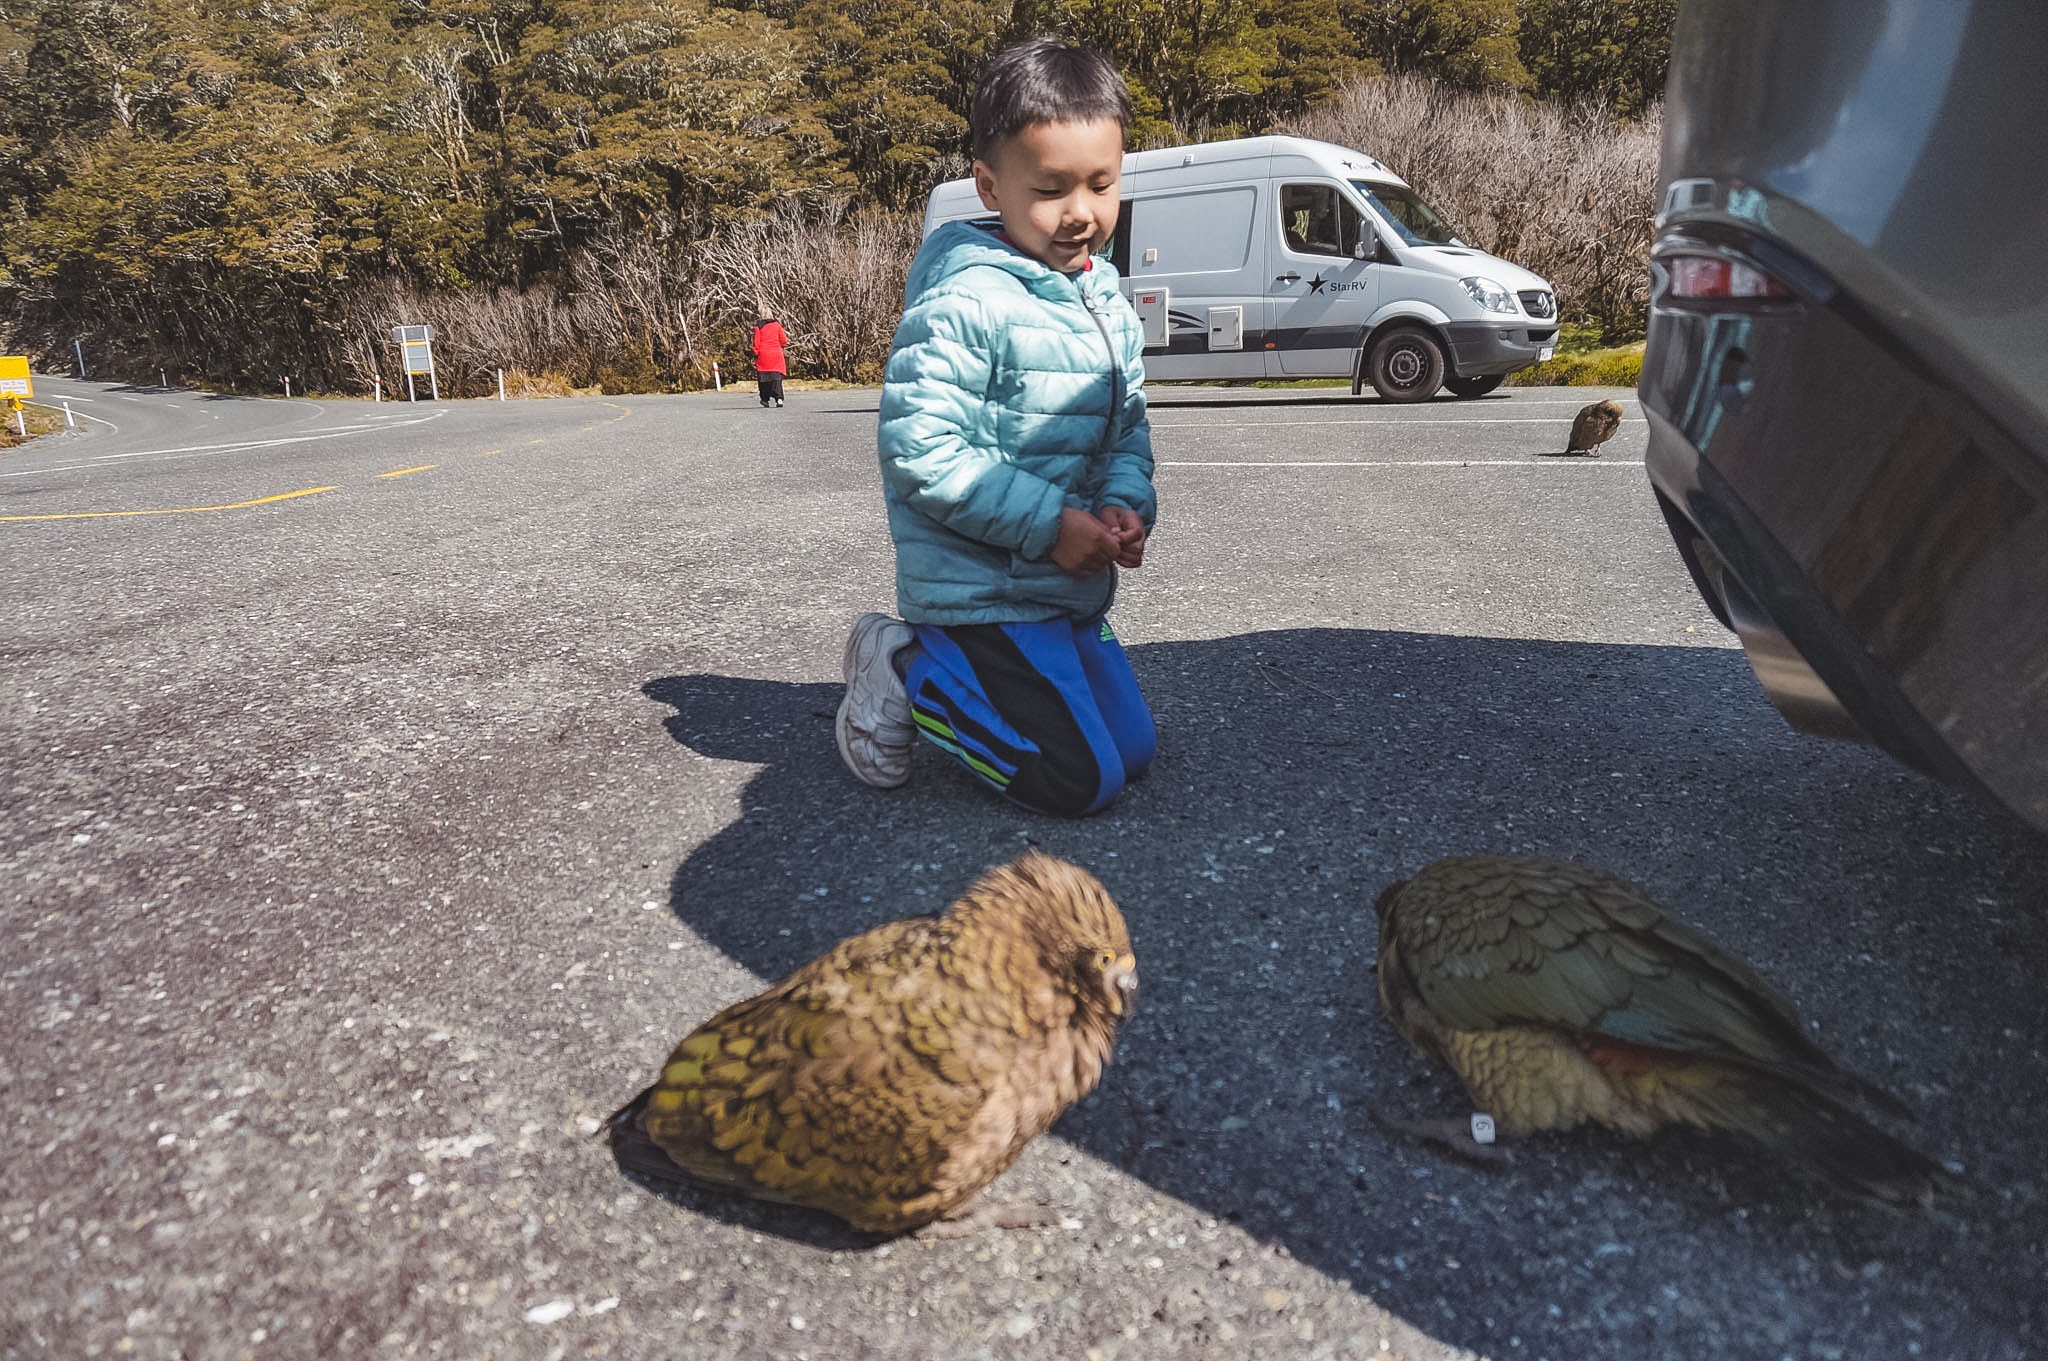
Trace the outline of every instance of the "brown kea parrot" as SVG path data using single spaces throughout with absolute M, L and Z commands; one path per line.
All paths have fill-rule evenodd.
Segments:
M 843 942 L 768 990 L 719 1012 L 679 1043 L 656 1081 L 608 1120 L 609 1137 L 620 1166 L 658 1180 L 692 1179 L 757 1197 L 824 1210 L 862 1231 L 895 1235 L 949 1216 L 1011 1165 L 1029 1142 L 1096 1085 L 1135 998 L 1136 964 L 1123 917 L 1100 881 L 1075 865 L 1032 851 L 985 874 L 941 914 L 892 922 Z
M 1939 1166 L 1870 1123 L 1852 1107 L 1866 1105 L 1911 1118 L 1898 1100 L 1841 1069 L 1811 1041 L 1789 1002 L 1752 970 L 1618 875 L 1576 864 L 1510 856 L 1458 856 L 1439 860 L 1380 893 L 1378 983 L 1381 1001 L 1394 1027 L 1419 1053 L 1451 1068 L 1502 1135 L 1569 1129 L 1590 1121 L 1639 1138 L 1671 1123 L 1732 1132 L 1798 1159 L 1841 1189 L 1893 1205 L 1926 1204 L 1953 1182 Z M 1386 1120 L 1397 1129 L 1464 1145 L 1437 1122 Z
M 1617 432 L 1624 413 L 1622 406 L 1612 399 L 1604 399 L 1581 408 L 1574 420 L 1569 436 L 1567 453 L 1598 457 L 1598 446 L 1613 438 Z

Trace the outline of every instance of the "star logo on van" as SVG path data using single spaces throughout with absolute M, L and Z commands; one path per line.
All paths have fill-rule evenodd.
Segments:
M 1327 281 L 1320 271 L 1315 277 L 1307 281 L 1311 295 L 1321 293 Z

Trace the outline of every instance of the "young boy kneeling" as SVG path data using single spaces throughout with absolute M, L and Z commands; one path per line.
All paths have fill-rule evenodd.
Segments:
M 1157 742 L 1154 724 L 1107 618 L 1119 566 L 1138 568 L 1156 512 L 1138 322 L 1108 262 L 1094 255 L 1116 227 L 1129 100 L 1122 78 L 1098 53 L 1039 37 L 1001 52 L 984 75 L 973 105 L 974 182 L 1001 227 L 953 222 L 932 233 L 914 261 L 882 393 L 879 445 L 902 619 L 870 613 L 856 621 L 844 652 L 847 694 L 837 716 L 838 749 L 854 773 L 868 784 L 891 788 L 907 780 L 913 734 L 921 734 L 1013 801 L 1038 812 L 1078 817 L 1104 808 L 1151 764 Z

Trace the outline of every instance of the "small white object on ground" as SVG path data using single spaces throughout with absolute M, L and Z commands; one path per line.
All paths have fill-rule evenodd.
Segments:
M 1495 1122 L 1489 1114 L 1482 1112 L 1474 1112 L 1471 1116 L 1470 1125 L 1472 1137 L 1475 1143 L 1489 1146 L 1495 1142 L 1496 1135 Z

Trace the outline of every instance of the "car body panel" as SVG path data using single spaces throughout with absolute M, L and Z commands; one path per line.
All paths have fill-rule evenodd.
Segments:
M 1802 729 L 1861 735 L 1939 777 L 1982 791 L 2035 826 L 2048 830 L 2048 273 L 2039 258 L 2048 236 L 2048 7 L 1994 3 L 1823 2 L 1788 8 L 1752 0 L 1697 0 L 1682 11 L 1673 45 L 1651 318 L 1640 392 L 1651 429 L 1648 469 L 1679 548 L 1709 604 L 1739 633 L 1772 699 Z M 1784 298 L 1685 299 L 1672 293 L 1671 262 L 1699 255 L 1755 268 L 1786 286 Z

